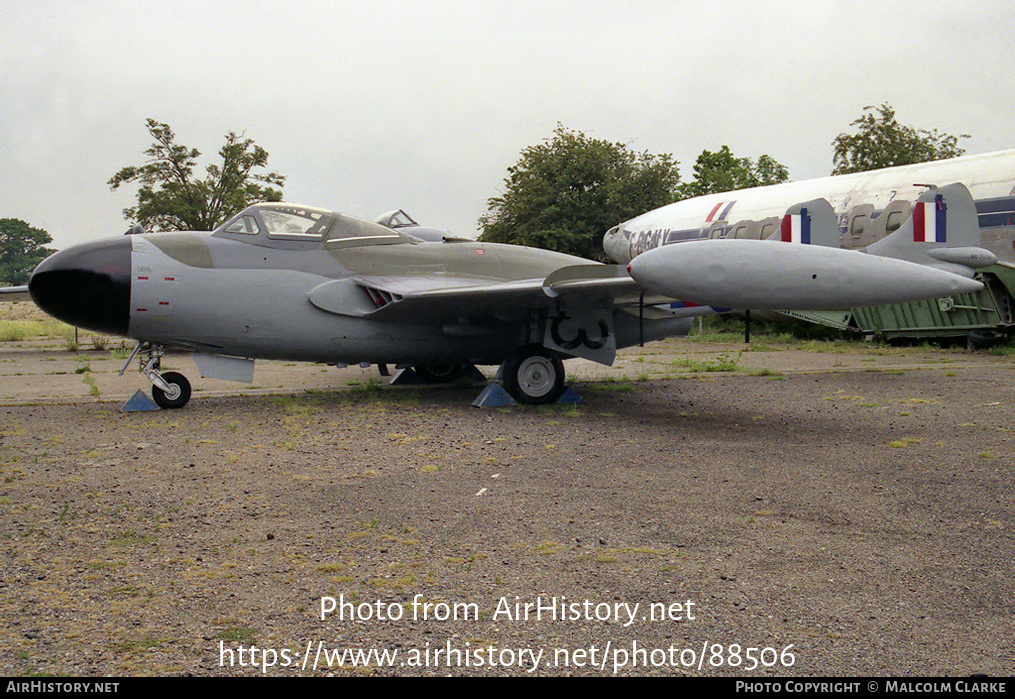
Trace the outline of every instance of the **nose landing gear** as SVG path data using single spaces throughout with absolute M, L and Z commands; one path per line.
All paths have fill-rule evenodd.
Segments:
M 165 350 L 159 345 L 144 343 L 139 343 L 135 348 L 120 372 L 121 377 L 134 359 L 139 359 L 140 372 L 152 383 L 152 396 L 156 404 L 162 409 L 176 409 L 184 407 L 191 397 L 191 386 L 186 377 L 177 372 L 161 372 L 161 359 Z
M 167 372 L 160 375 L 162 382 L 166 385 L 168 390 L 162 388 L 153 381 L 152 396 L 157 405 L 164 409 L 174 409 L 181 408 L 189 401 L 191 394 L 191 387 L 189 382 L 183 375 L 176 372 Z

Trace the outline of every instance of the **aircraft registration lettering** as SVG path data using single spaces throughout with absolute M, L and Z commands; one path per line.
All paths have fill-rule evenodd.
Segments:
M 658 247 L 664 244 L 671 229 L 667 228 L 665 229 L 648 230 L 638 232 L 633 235 L 631 244 L 632 250 L 636 251 L 636 254 Z

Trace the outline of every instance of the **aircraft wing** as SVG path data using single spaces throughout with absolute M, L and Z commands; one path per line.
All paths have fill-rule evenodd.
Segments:
M 27 285 L 18 286 L 0 287 L 0 296 L 8 297 L 7 300 L 14 301 L 30 300 L 29 293 Z
M 644 291 L 629 275 L 623 265 L 590 265 L 563 267 L 546 277 L 506 282 L 486 282 L 472 278 L 457 278 L 438 275 L 363 276 L 324 283 L 311 291 L 308 297 L 314 305 L 329 312 L 373 319 L 384 322 L 429 322 L 443 318 L 457 318 L 487 315 L 502 319 L 523 317 L 535 310 L 580 305 L 637 306 Z M 671 299 L 654 294 L 644 299 L 645 304 L 661 303 Z
M 616 350 L 615 309 L 656 304 L 671 301 L 668 297 L 649 295 L 630 277 L 625 266 L 590 264 L 560 268 L 546 277 L 499 282 L 429 275 L 393 276 L 363 276 L 326 282 L 308 292 L 311 303 L 325 311 L 389 323 L 441 323 L 447 333 L 470 334 L 496 323 L 521 321 L 538 314 L 545 318 L 543 344 L 564 353 L 611 365 Z

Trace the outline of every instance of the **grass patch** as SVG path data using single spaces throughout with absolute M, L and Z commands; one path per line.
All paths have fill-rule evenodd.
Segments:
M 743 352 L 741 351 L 733 358 L 728 350 L 719 355 L 713 360 L 707 360 L 703 361 L 689 358 L 680 358 L 670 363 L 670 366 L 676 369 L 685 369 L 696 373 L 717 372 L 734 372 L 740 369 L 739 363 Z
M 588 390 L 606 392 L 616 392 L 625 393 L 634 391 L 635 387 L 628 376 L 619 378 L 611 377 L 605 377 L 600 380 L 595 382 L 591 382 L 583 385 L 584 389 Z
M 796 320 L 767 321 L 751 318 L 751 346 L 756 342 L 763 344 L 787 344 L 802 340 L 838 340 L 842 334 L 837 329 Z M 717 315 L 704 317 L 700 332 L 696 324 L 687 339 L 691 341 L 704 342 L 742 342 L 744 336 L 745 322 L 743 318 L 731 315 Z M 763 346 L 756 351 L 765 351 L 771 349 Z
M 116 649 L 121 652 L 131 654 L 137 654 L 145 652 L 169 642 L 175 642 L 176 639 L 168 638 L 146 637 L 142 639 L 122 641 L 116 644 Z
M 806 351 L 822 353 L 844 353 L 854 344 L 843 340 L 811 340 L 800 344 L 799 349 Z
M 217 640 L 221 640 L 234 643 L 239 642 L 249 642 L 254 640 L 256 636 L 254 630 L 244 627 L 227 627 L 216 634 L 213 638 Z
M 59 321 L 47 319 L 48 320 L 0 320 L 0 342 L 16 342 L 35 339 L 46 339 L 50 338 L 63 339 L 73 338 L 74 331 L 73 327 Z
M 125 340 L 111 350 L 112 356 L 116 359 L 125 360 L 129 357 L 133 349 L 134 348 L 128 346 Z
M 110 541 L 112 545 L 120 547 L 133 546 L 133 545 L 154 543 L 155 539 L 153 537 L 145 535 L 140 535 L 133 530 L 125 530 L 114 534 Z

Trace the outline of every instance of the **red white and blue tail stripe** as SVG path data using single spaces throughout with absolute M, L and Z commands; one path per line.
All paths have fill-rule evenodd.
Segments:
M 918 202 L 914 207 L 912 216 L 913 222 L 913 238 L 914 242 L 946 243 L 946 208 L 942 196 L 938 194 L 933 201 L 926 201 Z
M 785 215 L 782 222 L 781 235 L 781 241 L 787 242 L 807 244 L 811 244 L 811 220 L 806 208 L 802 208 L 800 214 L 789 214 Z

